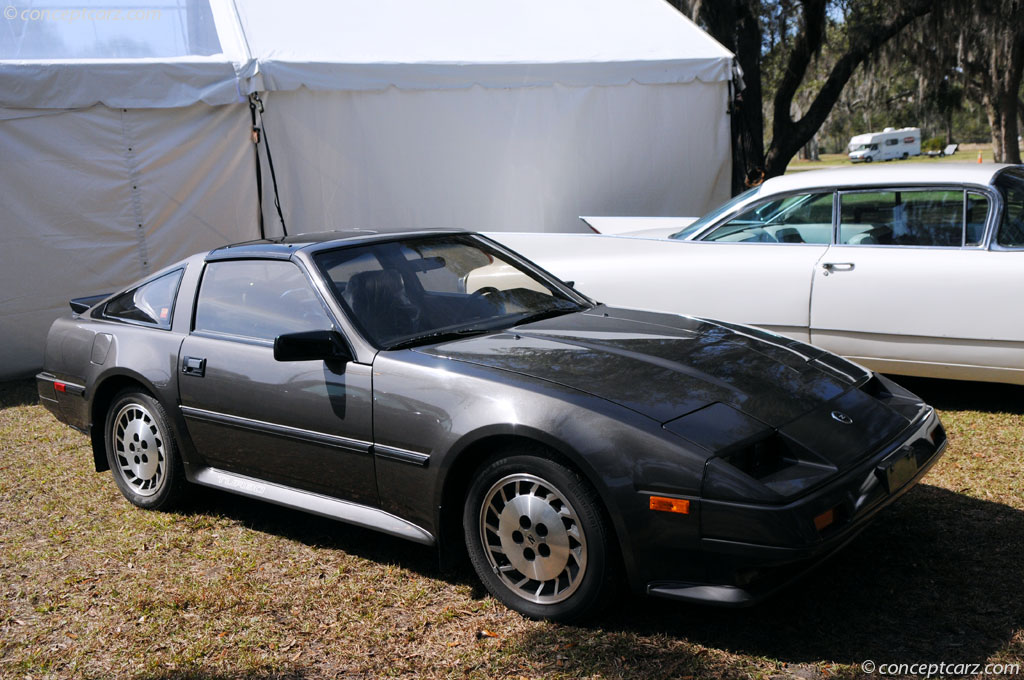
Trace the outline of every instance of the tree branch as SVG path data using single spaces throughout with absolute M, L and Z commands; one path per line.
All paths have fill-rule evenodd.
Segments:
M 782 174 L 787 164 L 797 152 L 821 127 L 857 67 L 889 40 L 895 36 L 914 20 L 932 11 L 932 3 L 925 0 L 915 0 L 890 22 L 874 26 L 856 27 L 857 33 L 868 36 L 865 41 L 851 40 L 853 44 L 834 66 L 806 112 L 799 120 L 794 121 L 790 114 L 793 99 L 805 75 L 812 54 L 809 49 L 815 39 L 820 40 L 824 30 L 824 15 L 820 19 L 820 33 L 798 38 L 791 54 L 787 69 L 776 95 L 774 105 L 773 136 L 766 160 L 766 175 L 771 176 Z M 807 10 L 818 9 L 808 0 L 804 5 Z M 804 25 L 809 28 L 814 15 L 808 15 Z

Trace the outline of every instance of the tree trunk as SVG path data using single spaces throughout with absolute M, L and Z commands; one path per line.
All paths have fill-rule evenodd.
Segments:
M 998 123 L 1000 128 L 1001 152 L 996 162 L 1020 164 L 1021 160 L 1018 138 L 1017 101 L 1015 94 L 1007 94 L 999 98 L 999 104 Z
M 1003 130 L 1000 124 L 1000 112 L 994 96 L 986 92 L 983 96 L 983 104 L 990 127 L 992 140 L 993 160 L 998 163 L 1003 162 L 1003 143 L 1002 136 Z
M 1018 96 L 1024 71 L 1024 31 L 1019 22 L 1001 29 L 1005 32 L 998 36 L 989 50 L 987 88 L 983 95 L 983 100 L 992 131 L 994 161 L 1019 164 L 1021 160 L 1018 139 Z
M 990 126 L 992 135 L 993 158 L 995 162 L 1017 164 L 1021 163 L 1021 157 L 1018 139 L 1019 129 L 1018 125 L 1019 105 L 1018 98 L 1015 91 L 1006 91 L 1006 87 L 1011 84 L 1002 79 L 996 86 L 996 92 L 985 92 L 982 97 L 983 103 Z
M 802 155 L 805 160 L 812 161 L 820 161 L 819 150 L 819 146 L 817 136 L 814 136 L 805 144 L 802 150 Z
M 737 62 L 743 73 L 743 91 L 735 92 L 730 111 L 731 118 L 732 166 L 731 188 L 734 195 L 763 180 L 764 134 L 762 107 L 761 41 L 762 37 L 758 14 L 759 3 L 755 0 L 724 0 L 689 2 L 685 0 L 668 0 L 672 4 L 695 20 L 699 20 L 711 35 L 736 55 Z

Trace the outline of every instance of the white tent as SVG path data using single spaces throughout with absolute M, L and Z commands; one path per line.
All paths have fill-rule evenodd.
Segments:
M 258 91 L 265 102 L 263 141 L 270 141 L 286 226 L 291 233 L 348 227 L 396 229 L 444 226 L 488 230 L 574 230 L 581 214 L 697 215 L 728 195 L 730 153 L 727 105 L 732 56 L 662 0 L 433 0 L 350 0 L 273 3 L 268 0 L 106 0 L 99 9 L 54 9 L 20 1 L 3 10 L 6 23 L 0 29 L 0 178 L 3 200 L 0 221 L 0 380 L 38 369 L 46 330 L 70 297 L 109 291 L 193 251 L 259 236 L 248 94 Z M 281 233 L 262 144 L 266 234 Z

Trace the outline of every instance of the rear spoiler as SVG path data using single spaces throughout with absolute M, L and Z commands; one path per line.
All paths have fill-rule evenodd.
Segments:
M 76 314 L 81 314 L 87 311 L 95 305 L 109 297 L 110 293 L 96 295 L 76 298 L 69 301 L 70 309 Z
M 579 218 L 592 232 L 607 235 L 629 235 L 654 230 L 664 231 L 666 235 L 673 232 L 681 230 L 698 219 L 698 217 L 670 217 L 580 216 Z

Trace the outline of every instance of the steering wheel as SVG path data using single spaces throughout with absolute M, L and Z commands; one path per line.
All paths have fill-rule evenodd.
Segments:
M 493 301 L 494 296 L 499 296 L 501 292 L 496 287 L 490 286 L 485 286 L 474 291 L 471 295 L 471 297 Z

